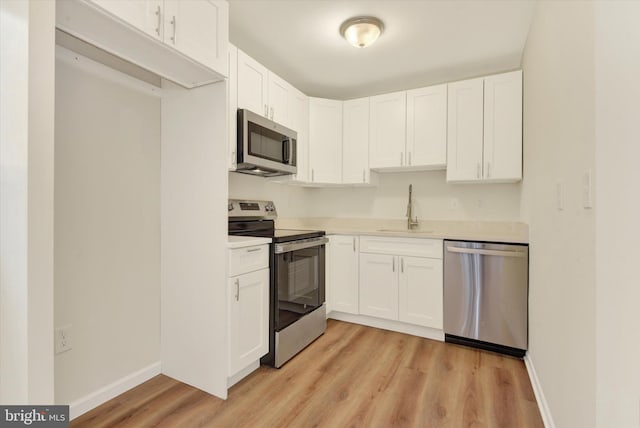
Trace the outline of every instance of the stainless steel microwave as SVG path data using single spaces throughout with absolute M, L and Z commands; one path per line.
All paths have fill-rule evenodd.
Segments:
M 239 109 L 237 113 L 237 172 L 263 176 L 274 176 L 296 174 L 296 153 L 297 133 L 262 116 L 245 109 Z

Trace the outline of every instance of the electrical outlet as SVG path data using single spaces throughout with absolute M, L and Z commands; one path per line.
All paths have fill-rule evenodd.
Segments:
M 68 351 L 72 349 L 71 334 L 71 325 L 67 325 L 55 329 L 55 354 L 59 354 Z

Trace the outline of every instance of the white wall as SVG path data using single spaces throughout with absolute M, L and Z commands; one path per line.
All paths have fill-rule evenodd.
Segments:
M 442 220 L 489 220 L 520 221 L 520 184 L 446 184 L 445 171 L 431 171 L 429 172 L 415 172 L 379 174 L 379 186 L 368 188 L 344 188 L 310 189 L 307 211 L 308 216 L 317 217 L 386 218 L 403 219 L 406 215 L 409 184 L 413 184 L 414 213 L 419 219 Z
M 54 114 L 54 44 L 55 4 L 51 2 L 1 1 L 0 6 L 0 234 L 0 365 L 0 402 L 4 404 L 52 404 L 54 397 L 53 356 L 51 351 L 53 346 L 53 180 Z
M 229 194 L 229 198 L 240 199 L 273 200 L 278 212 L 278 216 L 283 218 L 302 217 L 306 217 L 308 212 L 309 190 L 301 187 L 277 183 L 274 179 L 258 177 L 240 173 L 232 172 L 228 172 Z
M 640 200 L 638 191 L 640 184 L 640 134 L 638 130 L 640 115 L 640 27 L 637 22 L 640 15 L 640 3 L 625 1 L 597 2 L 595 8 L 596 138 L 597 196 L 598 209 L 596 221 L 597 335 L 597 427 L 640 428 L 640 312 L 640 282 L 638 278 L 638 248 L 640 236 Z
M 520 221 L 520 184 L 495 184 L 489 185 L 447 184 L 444 171 L 396 173 L 380 174 L 378 185 L 373 187 L 306 188 L 282 184 L 262 178 L 236 173 L 229 173 L 229 194 L 231 198 L 271 199 L 275 201 L 279 217 L 283 218 L 306 217 L 376 218 L 389 218 L 400 219 L 405 218 L 408 198 L 408 185 L 413 184 L 414 213 L 420 218 L 434 220 L 457 220 Z
M 72 350 L 55 356 L 56 403 L 69 404 L 160 360 L 160 98 L 145 84 L 58 46 L 56 60 L 55 238 L 55 327 L 71 325 Z
M 595 328 L 595 228 L 594 211 L 582 208 L 582 173 L 594 168 L 595 135 L 594 126 L 594 2 L 565 2 L 539 1 L 537 5 L 523 57 L 524 83 L 524 178 L 522 191 L 523 217 L 529 224 L 530 243 L 529 356 L 534 366 L 556 426 L 586 428 L 595 426 L 596 391 L 595 376 Z M 556 188 L 557 183 L 562 183 L 564 196 L 564 210 L 558 210 Z

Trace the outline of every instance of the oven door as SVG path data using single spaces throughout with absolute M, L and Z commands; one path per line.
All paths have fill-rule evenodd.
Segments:
M 325 300 L 325 245 L 328 239 L 323 237 L 278 244 L 274 245 L 275 289 L 276 293 L 277 311 L 275 315 L 275 330 L 280 331 L 293 323 L 308 313 L 322 306 Z

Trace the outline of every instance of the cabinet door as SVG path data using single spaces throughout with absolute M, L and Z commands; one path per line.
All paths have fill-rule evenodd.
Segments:
M 400 257 L 399 300 L 399 320 L 405 322 L 438 329 L 443 329 L 443 262 L 439 259 L 434 259 L 411 257 Z
M 269 74 L 268 87 L 268 94 L 269 116 L 270 119 L 280 124 L 290 128 L 292 127 L 290 119 L 290 111 L 289 104 L 290 100 L 289 95 L 292 89 L 289 84 L 278 76 L 270 72 Z
M 482 178 L 483 134 L 483 79 L 479 78 L 448 84 L 448 126 L 447 149 L 447 181 L 474 181 Z
M 422 167 L 430 169 L 446 169 L 447 127 L 447 84 L 407 91 L 407 142 L 406 147 L 407 165 L 413 167 Z
M 309 155 L 311 171 L 311 182 L 322 183 L 340 183 L 342 179 L 342 101 L 316 98 L 310 98 L 309 115 L 309 136 L 310 148 Z
M 360 254 L 360 265 L 359 269 L 360 273 L 359 290 L 359 308 L 360 314 L 393 320 L 398 320 L 398 257 L 389 255 L 369 254 Z
M 354 236 L 340 235 L 330 235 L 327 247 L 327 301 L 330 307 L 328 311 L 332 310 L 354 314 L 359 314 L 358 305 L 358 237 Z
M 296 150 L 297 172 L 295 177 L 296 181 L 306 182 L 309 181 L 309 97 L 293 87 L 289 93 L 290 119 L 291 127 L 297 134 Z
M 522 70 L 484 78 L 484 176 L 485 180 L 506 181 L 519 181 L 522 177 Z
M 237 164 L 237 110 L 238 106 L 237 97 L 237 63 L 238 51 L 237 47 L 229 44 L 228 56 L 229 54 L 228 66 L 227 93 L 229 110 L 228 111 L 228 170 L 235 171 Z
M 370 153 L 369 164 L 372 169 L 379 168 L 405 166 L 406 115 L 406 91 L 370 97 Z
M 228 286 L 229 312 L 229 368 L 228 375 L 232 376 L 266 354 L 269 346 L 268 340 L 269 288 L 269 269 L 264 269 L 235 277 L 229 279 Z
M 226 74 L 228 57 L 227 53 L 228 43 L 228 3 L 224 1 L 209 0 L 205 1 L 195 1 L 165 0 L 165 28 L 164 41 L 182 53 L 200 63 L 222 74 Z
M 343 102 L 343 139 L 342 143 L 343 163 L 343 170 L 342 183 L 365 183 L 369 182 L 369 103 L 369 98 L 355 99 Z
M 257 114 L 265 116 L 268 110 L 267 94 L 268 88 L 268 70 L 263 66 L 238 48 L 237 76 L 238 108 L 247 109 Z
M 110 0 L 90 0 L 94 3 L 121 19 L 142 31 L 158 39 L 163 40 L 163 18 L 164 14 L 163 5 L 163 0 L 146 0 L 132 1 Z

